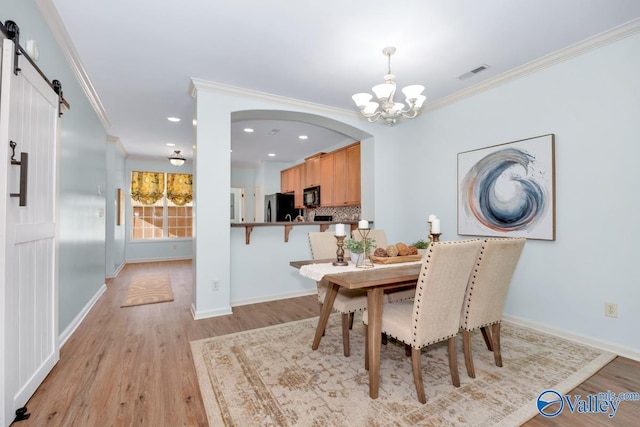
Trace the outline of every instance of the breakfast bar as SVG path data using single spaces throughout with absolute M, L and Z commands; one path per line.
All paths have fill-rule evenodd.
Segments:
M 231 223 L 231 227 L 245 227 L 245 244 L 250 245 L 250 236 L 255 227 L 284 227 L 284 242 L 289 242 L 289 235 L 292 229 L 297 226 L 319 225 L 319 231 L 324 232 L 332 225 L 337 224 L 346 224 L 350 225 L 352 231 L 358 228 L 358 221 L 348 220 L 342 221 L 297 221 L 261 222 L 253 222 Z

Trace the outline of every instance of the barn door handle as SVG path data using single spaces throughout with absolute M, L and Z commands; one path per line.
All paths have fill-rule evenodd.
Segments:
M 28 153 L 22 152 L 20 156 L 20 161 L 15 160 L 15 152 L 16 142 L 10 140 L 10 146 L 13 152 L 11 158 L 11 164 L 20 166 L 20 193 L 10 193 L 10 197 L 19 197 L 19 206 L 27 206 L 27 189 L 28 167 Z

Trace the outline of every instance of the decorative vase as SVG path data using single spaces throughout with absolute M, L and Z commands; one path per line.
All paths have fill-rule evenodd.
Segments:
M 358 257 L 362 255 L 357 253 L 352 252 L 350 253 L 351 261 L 355 264 L 357 264 L 358 260 Z

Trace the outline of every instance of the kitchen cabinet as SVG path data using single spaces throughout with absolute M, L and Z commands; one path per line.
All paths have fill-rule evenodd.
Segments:
M 360 145 L 359 142 L 329 153 L 318 153 L 313 156 L 306 158 L 304 163 L 286 169 L 281 171 L 281 193 L 293 193 L 295 197 L 295 208 L 304 209 L 303 193 L 305 188 L 319 185 L 321 189 L 321 207 L 357 206 L 361 203 L 361 184 Z
M 360 143 L 347 147 L 346 152 L 346 162 L 345 181 L 346 193 L 344 201 L 344 205 L 360 205 L 361 201 L 361 156 Z
M 293 168 L 292 167 L 293 173 L 292 173 L 294 192 L 294 199 L 295 207 L 299 209 L 304 209 L 303 192 L 304 187 L 305 165 L 301 164 Z
M 304 188 L 312 187 L 320 185 L 320 167 L 321 157 L 326 153 L 318 153 L 313 156 L 306 158 L 304 163 L 305 167 Z
M 321 206 L 334 206 L 334 181 L 335 177 L 334 154 L 329 152 L 320 158 L 320 190 L 321 198 L 320 196 Z
M 346 191 L 348 184 L 346 181 L 347 176 L 346 172 L 347 168 L 347 151 L 344 149 L 337 151 L 333 154 L 334 160 L 334 187 L 333 202 L 334 206 L 344 205 L 346 201 Z
M 295 207 L 300 209 L 304 208 L 303 196 L 305 165 L 301 164 L 281 171 L 281 188 L 280 192 L 283 193 L 294 194 L 295 199 Z
M 281 188 L 280 193 L 292 193 L 295 191 L 294 184 L 294 179 L 293 175 L 294 173 L 293 168 L 289 168 L 281 171 Z
M 320 168 L 321 206 L 352 206 L 360 204 L 361 187 L 360 150 L 360 143 L 357 143 L 325 155 L 321 157 Z

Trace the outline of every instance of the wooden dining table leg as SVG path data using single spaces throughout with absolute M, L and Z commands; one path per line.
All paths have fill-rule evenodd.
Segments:
M 381 331 L 383 300 L 383 289 L 379 287 L 375 287 L 367 290 L 368 298 L 367 306 L 368 316 L 368 324 L 367 331 L 368 335 L 369 377 L 369 382 L 370 396 L 373 400 L 378 398 L 379 386 L 380 355 L 381 349 Z
M 327 290 L 321 312 L 313 342 L 312 346 L 312 350 L 317 350 L 319 346 L 320 341 L 323 335 L 328 322 L 329 317 L 333 308 L 334 303 L 338 292 L 339 285 L 334 283 L 328 282 Z

